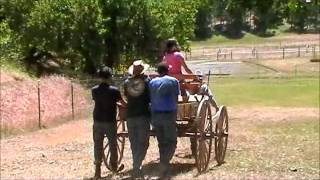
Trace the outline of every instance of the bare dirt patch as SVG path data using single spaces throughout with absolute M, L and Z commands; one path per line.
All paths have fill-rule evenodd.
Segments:
M 1 140 L 1 179 L 20 179 L 24 178 L 31 179 L 48 178 L 53 179 L 75 179 L 90 178 L 93 174 L 93 154 L 91 120 L 80 120 L 78 121 L 72 121 L 55 128 L 37 131 L 7 139 Z M 187 157 L 190 153 L 189 142 L 188 138 L 179 138 L 175 156 L 172 161 L 172 173 L 175 179 L 225 179 L 246 177 L 248 179 L 269 179 L 270 175 L 270 171 L 255 171 L 254 169 L 244 170 L 242 168 L 234 167 L 231 165 L 242 163 L 238 158 L 234 158 L 238 152 L 242 152 L 249 148 L 253 148 L 264 141 L 259 138 L 254 138 L 254 133 L 248 130 L 257 124 L 285 121 L 296 121 L 300 119 L 319 119 L 319 110 L 315 108 L 285 108 L 277 107 L 249 108 L 244 107 L 240 108 L 229 108 L 230 118 L 230 131 L 228 151 L 229 155 L 226 160 L 227 164 L 217 167 L 213 157 L 208 172 L 198 176 L 194 164 L 194 160 Z M 150 177 L 156 174 L 158 160 L 158 149 L 156 139 L 151 137 L 147 156 L 144 162 L 144 169 Z M 126 168 L 122 173 L 115 175 L 103 168 L 103 176 L 107 179 L 128 179 L 131 167 L 131 153 L 128 140 L 126 138 L 126 147 L 123 162 Z M 298 172 L 293 174 L 290 172 L 284 172 L 280 173 L 271 171 L 271 174 L 281 179 L 295 179 L 299 177 L 303 177 L 305 174 Z M 311 175 L 310 177 L 317 178 L 317 176 Z M 233 169 L 231 172 L 229 166 Z

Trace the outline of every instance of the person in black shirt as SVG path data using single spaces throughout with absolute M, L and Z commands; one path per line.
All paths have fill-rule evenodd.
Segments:
M 117 102 L 118 102 L 125 107 L 125 102 L 122 98 L 119 90 L 115 87 L 110 85 L 111 80 L 112 76 L 112 71 L 110 67 L 105 67 L 98 71 L 98 75 L 101 80 L 100 84 L 92 88 L 92 97 L 95 103 L 93 113 L 93 121 L 94 119 L 93 128 L 94 151 L 95 167 L 95 179 L 101 177 L 101 167 L 103 152 L 103 141 L 106 134 L 107 139 L 108 138 L 110 150 L 110 162 L 112 171 L 118 171 L 117 162 L 117 135 L 116 112 Z
M 144 76 L 144 72 L 150 65 L 144 64 L 142 60 L 137 60 L 130 66 L 128 71 L 131 76 L 125 81 L 124 86 L 124 93 L 127 98 L 127 108 L 126 115 L 128 131 L 129 139 L 131 147 L 133 160 L 133 177 L 136 178 L 143 177 L 141 169 L 141 164 L 145 157 L 149 144 L 150 117 L 150 113 L 149 106 L 150 101 L 148 84 L 150 80 L 145 74 Z

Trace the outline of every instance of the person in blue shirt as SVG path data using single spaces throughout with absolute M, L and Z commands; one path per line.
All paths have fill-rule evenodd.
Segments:
M 178 80 L 168 75 L 169 70 L 168 65 L 161 63 L 157 66 L 157 71 L 160 76 L 153 79 L 149 83 L 149 87 L 151 103 L 151 122 L 154 128 L 157 138 L 160 156 L 160 165 L 159 169 L 160 173 L 160 176 L 164 177 L 168 176 L 169 170 L 169 164 L 174 154 L 176 148 L 177 140 L 176 120 L 177 116 L 177 106 L 178 96 L 180 91 L 179 84 Z

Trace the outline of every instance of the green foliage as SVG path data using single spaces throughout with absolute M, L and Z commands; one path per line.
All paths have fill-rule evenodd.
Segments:
M 215 13 L 214 5 L 215 1 L 213 0 L 202 0 L 198 8 L 198 11 L 196 15 L 196 19 L 195 36 L 198 38 L 203 39 L 211 36 L 212 34 L 213 29 L 212 25 L 212 21 L 214 17 L 214 11 Z
M 21 54 L 29 64 L 40 61 L 35 58 L 36 54 L 43 54 L 39 58 L 50 55 L 56 58 L 59 63 L 76 71 L 81 71 L 89 73 L 94 73 L 97 67 L 104 65 L 114 67 L 124 64 L 128 64 L 135 58 L 142 58 L 154 63 L 159 52 L 159 45 L 167 38 L 176 37 L 184 49 L 188 49 L 188 39 L 193 36 L 195 17 L 199 1 L 173 0 L 160 1 L 146 0 L 45 0 L 34 1 L 30 0 L 25 1 L 21 0 L 4 0 L 1 5 L 0 17 L 5 19 L 4 23 L 1 23 L 1 29 L 4 35 L 1 38 L 1 42 L 8 41 L 15 41 L 14 45 L 21 48 Z
M 189 38 L 193 36 L 195 20 L 195 16 L 197 12 L 197 8 L 199 5 L 199 1 L 177 0 L 167 0 L 163 1 L 150 1 L 150 13 L 153 20 L 153 29 L 158 32 L 156 33 L 158 38 L 165 39 L 169 38 L 174 37 L 178 40 L 183 49 L 189 49 L 188 42 Z
M 299 0 L 223 0 L 219 1 L 209 0 L 202 0 L 198 10 L 195 32 L 196 38 L 207 38 L 214 34 L 211 27 L 215 26 L 216 33 L 219 33 L 229 37 L 242 37 L 242 30 L 251 31 L 256 34 L 261 36 L 274 35 L 274 33 L 270 34 L 268 30 L 277 28 L 285 22 L 291 23 L 291 29 L 298 32 L 313 31 L 319 31 L 319 27 L 320 19 L 318 15 L 319 13 L 320 5 L 318 0 Z
M 292 25 L 292 29 L 302 32 L 305 31 L 306 27 L 309 26 L 313 27 L 313 29 L 319 30 L 318 26 L 320 21 L 319 16 L 320 3 L 316 0 L 312 0 L 311 2 L 302 1 L 298 0 L 288 0 L 287 5 L 286 11 L 286 15 L 288 19 L 288 22 Z
M 20 53 L 20 46 L 17 45 L 16 40 L 16 36 L 13 32 L 9 27 L 7 20 L 0 22 L 0 59 L 1 63 L 3 61 L 9 62 L 7 61 L 15 61 L 13 60 L 20 57 L 19 51 Z
M 274 28 L 282 24 L 282 5 L 279 1 L 275 0 L 269 0 L 271 1 L 263 0 L 254 0 L 252 6 L 252 10 L 255 16 L 254 17 L 254 23 L 255 27 L 254 29 L 258 34 L 265 35 L 267 30 L 267 29 Z
M 156 62 L 162 54 L 161 47 L 165 39 L 174 37 L 178 40 L 183 50 L 189 50 L 189 39 L 194 37 L 194 32 L 197 37 L 202 37 L 210 36 L 215 25 L 213 19 L 219 19 L 223 22 L 227 33 L 222 35 L 230 35 L 242 38 L 242 31 L 247 29 L 246 21 L 249 12 L 253 13 L 254 19 L 255 31 L 262 34 L 266 33 L 268 29 L 277 27 L 286 17 L 294 29 L 303 30 L 310 28 L 316 28 L 319 21 L 316 16 L 320 4 L 316 1 L 308 3 L 298 0 L 288 0 L 284 1 L 276 0 L 268 1 L 248 0 L 224 0 L 220 1 L 210 0 L 165 0 L 161 1 L 149 0 L 42 0 L 35 1 L 31 0 L 1 0 L 0 5 L 0 27 L 1 33 L 0 42 L 2 59 L 22 59 L 27 63 L 37 63 L 46 61 L 49 57 L 64 67 L 80 72 L 94 73 L 97 67 L 104 65 L 114 67 L 127 66 L 136 58 L 142 58 L 152 63 Z

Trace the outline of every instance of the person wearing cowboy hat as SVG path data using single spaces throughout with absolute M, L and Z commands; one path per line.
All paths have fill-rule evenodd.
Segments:
M 137 60 L 129 67 L 128 72 L 131 76 L 125 80 L 124 87 L 124 94 L 127 98 L 126 118 L 127 122 L 128 131 L 129 139 L 131 147 L 133 160 L 133 172 L 132 176 L 135 178 L 143 177 L 141 169 L 141 164 L 145 157 L 149 144 L 150 117 L 150 112 L 149 105 L 150 101 L 148 84 L 150 80 L 144 73 L 149 67 L 149 65 L 144 63 L 142 60 Z

